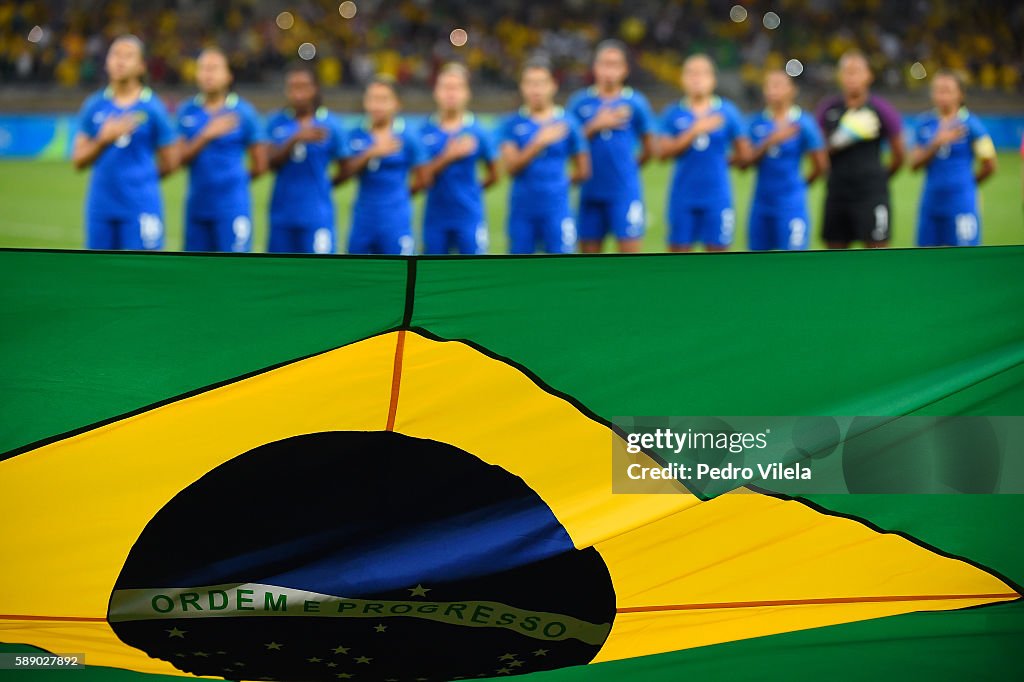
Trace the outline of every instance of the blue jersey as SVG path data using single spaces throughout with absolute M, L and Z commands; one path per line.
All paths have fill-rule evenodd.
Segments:
M 785 206 L 795 204 L 803 204 L 806 200 L 806 185 L 801 173 L 802 158 L 808 152 L 824 149 L 824 139 L 817 122 L 813 116 L 805 112 L 800 107 L 792 106 L 788 114 L 788 125 L 797 125 L 799 132 L 781 144 L 769 148 L 758 163 L 758 173 L 754 200 L 766 206 Z M 759 144 L 774 132 L 776 125 L 771 112 L 763 111 L 754 116 L 750 125 L 750 139 L 755 144 Z
M 732 202 L 728 168 L 728 159 L 731 147 L 735 139 L 745 136 L 741 114 L 732 102 L 716 96 L 712 100 L 711 108 L 707 115 L 720 114 L 723 119 L 722 125 L 709 134 L 701 135 L 694 139 L 690 147 L 676 158 L 671 191 L 679 205 L 708 206 Z M 690 129 L 696 119 L 685 98 L 666 109 L 662 116 L 661 129 L 665 135 L 674 137 Z
M 234 114 L 238 119 L 238 125 L 233 131 L 209 142 L 190 163 L 187 209 L 190 216 L 204 218 L 233 217 L 250 213 L 249 173 L 246 162 L 246 152 L 251 145 L 265 141 L 265 135 L 257 112 L 251 105 L 236 94 L 230 93 L 221 110 L 211 113 L 204 108 L 202 95 L 197 96 L 180 109 L 177 127 L 186 140 L 193 140 L 213 117 Z
M 957 116 L 957 123 L 963 126 L 965 134 L 956 142 L 940 147 L 927 168 L 924 190 L 924 201 L 934 212 L 945 209 L 956 210 L 965 203 L 973 205 L 976 188 L 974 177 L 975 145 L 979 141 L 991 143 L 988 133 L 979 118 L 962 107 Z M 915 127 L 915 138 L 918 145 L 928 145 L 940 129 L 941 119 L 937 112 L 931 111 L 918 117 Z
M 294 145 L 289 160 L 278 169 L 271 198 L 270 211 L 271 221 L 280 225 L 295 225 L 311 229 L 334 226 L 334 217 L 329 170 L 331 162 L 348 155 L 345 133 L 335 117 L 322 107 L 315 112 L 314 125 L 322 127 L 328 132 L 326 138 L 319 142 L 309 143 L 299 142 Z M 275 146 L 284 143 L 299 130 L 300 124 L 292 111 L 285 109 L 272 114 L 267 121 L 268 138 Z
M 483 218 L 484 213 L 482 191 L 478 176 L 478 165 L 481 161 L 491 163 L 496 157 L 496 151 L 491 137 L 477 121 L 473 114 L 469 113 L 464 116 L 461 128 L 456 131 L 445 131 L 435 116 L 430 117 L 420 131 L 420 137 L 427 159 L 434 159 L 442 152 L 451 139 L 469 136 L 474 139 L 476 148 L 473 153 L 448 165 L 436 176 L 427 196 L 425 212 L 430 221 L 450 221 L 471 224 L 475 227 Z
M 602 109 L 617 109 L 628 115 L 620 127 L 604 130 L 589 138 L 589 147 L 592 160 L 592 177 L 580 187 L 582 196 L 591 199 L 612 199 L 622 196 L 634 197 L 640 194 L 640 175 L 636 157 L 638 149 L 645 135 L 653 132 L 653 114 L 647 100 L 643 95 L 629 87 L 624 87 L 616 98 L 603 99 L 594 87 L 576 92 L 570 99 L 566 109 L 584 126 Z
M 157 160 L 157 150 L 175 141 L 176 134 L 166 109 L 150 88 L 146 87 L 134 103 L 123 109 L 114 102 L 112 87 L 90 96 L 81 109 L 78 122 L 78 130 L 91 139 L 96 137 L 105 120 L 109 117 L 129 113 L 137 118 L 139 125 L 132 133 L 122 136 L 103 150 L 93 165 L 87 201 L 87 212 L 94 215 L 135 220 L 140 214 L 149 213 L 160 215 L 162 211 Z
M 398 151 L 386 157 L 371 159 L 359 175 L 359 187 L 355 205 L 355 211 L 385 211 L 408 204 L 411 200 L 409 184 L 409 172 L 426 161 L 425 154 L 416 134 L 408 128 L 404 119 L 396 118 L 392 125 L 392 135 L 400 141 L 401 147 Z M 372 146 L 374 141 L 368 121 L 364 121 L 360 126 L 350 132 L 349 139 L 350 153 L 354 156 L 360 155 Z
M 570 181 L 566 168 L 566 161 L 589 148 L 579 125 L 560 108 L 556 108 L 554 116 L 547 121 L 539 122 L 530 117 L 529 112 L 524 108 L 507 118 L 502 125 L 500 137 L 502 144 L 511 143 L 521 150 L 528 145 L 542 126 L 563 123 L 568 127 L 567 135 L 557 142 L 547 147 L 513 178 L 511 201 L 516 204 L 521 202 L 535 207 L 568 201 Z

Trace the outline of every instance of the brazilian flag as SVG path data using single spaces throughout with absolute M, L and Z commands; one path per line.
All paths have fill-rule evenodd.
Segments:
M 871 252 L 513 258 L 362 258 L 126 254 L 0 251 L 0 392 L 0 655 L 6 663 L 0 679 L 138 682 L 196 676 L 233 680 L 429 682 L 532 675 L 539 680 L 707 680 L 1020 679 L 1024 630 L 1023 496 L 1015 495 L 826 495 L 790 497 L 747 491 L 707 499 L 691 494 L 612 494 L 611 451 L 622 438 L 611 422 L 618 415 L 1020 415 L 1024 396 L 1024 247 Z M 9 666 L 12 652 L 84 655 L 85 672 L 24 671 Z

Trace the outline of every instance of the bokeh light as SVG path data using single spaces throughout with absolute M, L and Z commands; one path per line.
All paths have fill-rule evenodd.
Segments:
M 468 41 L 468 34 L 463 28 L 455 28 L 450 35 L 450 40 L 452 45 L 458 47 L 464 46 Z
M 778 14 L 770 11 L 765 14 L 762 22 L 765 28 L 772 30 L 776 29 L 781 25 L 781 20 Z
M 924 65 L 920 62 L 915 62 L 910 68 L 910 74 L 914 79 L 921 80 L 927 78 L 927 70 Z
M 279 28 L 283 30 L 287 30 L 293 27 L 295 21 L 293 16 L 290 12 L 284 11 L 277 15 L 276 19 L 276 23 Z
M 357 12 L 357 8 L 355 2 L 347 0 L 339 5 L 339 12 L 341 16 L 346 19 L 351 19 L 355 17 Z
M 736 23 L 744 22 L 748 17 L 748 12 L 746 8 L 741 5 L 734 5 L 730 10 L 729 15 L 731 20 Z
M 798 77 L 804 72 L 804 66 L 798 59 L 791 59 L 786 63 L 785 70 L 788 75 L 792 77 Z
M 39 43 L 42 39 L 44 34 L 43 30 L 40 26 L 36 25 L 30 31 L 27 37 L 27 40 L 32 43 Z
M 316 47 L 312 43 L 306 42 L 300 45 L 298 49 L 298 56 L 302 59 L 308 61 L 313 59 L 316 55 Z

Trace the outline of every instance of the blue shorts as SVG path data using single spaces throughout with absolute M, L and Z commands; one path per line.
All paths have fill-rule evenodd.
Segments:
M 442 220 L 432 219 L 428 216 L 424 219 L 423 234 L 423 253 L 430 255 L 446 255 L 452 252 L 465 255 L 481 255 L 487 252 L 489 240 L 488 226 L 482 219 L 452 220 Z
M 270 232 L 267 252 L 272 253 L 330 254 L 335 252 L 335 234 L 333 226 L 314 226 L 276 221 L 271 217 Z
M 694 206 L 681 203 L 670 199 L 668 217 L 670 232 L 668 241 L 670 246 L 685 247 L 698 242 L 708 246 L 728 247 L 732 242 L 735 226 L 735 213 L 729 200 L 703 206 Z
M 250 252 L 252 247 L 252 222 L 248 211 L 241 211 L 236 214 L 222 217 L 197 217 L 186 211 L 184 250 L 192 252 Z
M 752 205 L 749 220 L 749 229 L 748 248 L 753 251 L 778 250 L 807 250 L 809 243 L 809 217 L 806 202 L 793 203 L 788 206 L 767 207 L 755 199 Z
M 975 200 L 971 200 L 948 210 L 937 211 L 928 208 L 930 203 L 926 197 L 921 203 L 918 220 L 917 245 L 922 247 L 937 246 L 976 246 L 981 244 L 981 223 Z
M 511 254 L 531 254 L 536 252 L 539 246 L 545 253 L 556 254 L 574 253 L 577 239 L 575 222 L 569 210 L 568 201 L 562 206 L 545 211 L 533 206 L 525 206 L 523 202 L 513 202 L 510 210 L 508 222 L 509 250 Z
M 158 250 L 164 247 L 164 226 L 161 214 L 157 212 L 143 213 L 131 218 L 106 216 L 90 213 L 86 213 L 86 248 L 101 250 Z
M 389 212 L 361 210 L 357 207 L 353 211 L 353 218 L 348 240 L 348 254 L 393 255 L 413 255 L 415 248 L 415 241 L 411 228 L 411 207 L 406 205 L 395 207 Z
M 619 241 L 641 239 L 645 231 L 645 214 L 643 202 L 638 193 L 630 193 L 618 197 L 601 199 L 581 197 L 578 214 L 579 239 L 583 241 L 602 241 L 611 232 Z

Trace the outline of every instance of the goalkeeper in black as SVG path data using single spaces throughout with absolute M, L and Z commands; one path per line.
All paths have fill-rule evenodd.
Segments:
M 870 92 L 873 76 L 865 54 L 851 50 L 841 57 L 837 66 L 841 94 L 826 99 L 819 105 L 816 115 L 826 138 L 831 161 L 823 221 L 823 239 L 829 248 L 847 248 L 857 240 L 870 248 L 885 248 L 889 243 L 891 227 L 889 180 L 899 169 L 904 159 L 901 118 L 891 104 Z M 890 153 L 888 165 L 882 165 L 883 142 L 888 142 Z

